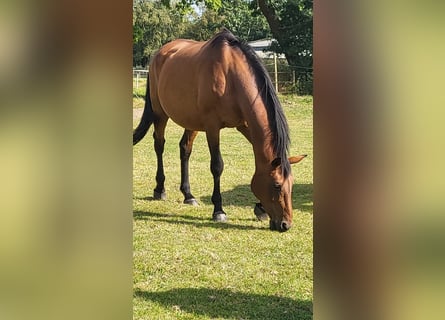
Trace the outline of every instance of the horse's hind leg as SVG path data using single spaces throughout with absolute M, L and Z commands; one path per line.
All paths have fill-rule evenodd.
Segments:
M 190 189 L 189 174 L 189 160 L 192 150 L 193 142 L 198 133 L 197 131 L 185 130 L 181 140 L 179 144 L 180 149 L 181 171 L 181 180 L 180 189 L 184 196 L 184 204 L 198 205 L 197 201 L 191 193 Z
M 157 117 L 154 123 L 154 131 L 153 135 L 154 141 L 154 148 L 156 153 L 157 159 L 156 187 L 154 190 L 154 199 L 159 200 L 166 200 L 166 194 L 164 185 L 165 179 L 164 169 L 163 164 L 163 156 L 165 141 L 164 134 L 165 136 L 165 129 L 168 119 L 165 115 L 162 117 Z

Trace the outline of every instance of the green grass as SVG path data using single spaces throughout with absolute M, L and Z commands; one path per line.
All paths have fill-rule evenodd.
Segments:
M 144 78 L 140 78 L 137 82 L 136 78 L 133 78 L 133 98 L 138 98 L 142 99 L 145 97 L 147 82 L 148 81 Z M 138 82 L 138 86 L 136 89 L 136 85 Z
M 214 182 L 209 169 L 210 158 L 204 134 L 200 133 L 195 141 L 190 163 L 190 176 L 192 192 L 200 204 L 197 208 L 182 204 L 183 197 L 179 190 L 180 174 L 178 143 L 184 130 L 170 121 L 167 127 L 164 160 L 166 175 L 167 201 L 153 201 L 152 196 L 155 180 L 156 161 L 151 135 L 152 129 L 134 149 L 134 185 L 133 189 L 134 223 L 133 259 L 134 267 L 134 319 L 312 319 L 312 290 L 313 286 L 312 261 L 312 223 L 313 217 L 312 186 L 312 97 L 289 96 L 280 96 L 291 130 L 291 154 L 307 153 L 309 157 L 292 167 L 295 180 L 293 191 L 294 226 L 290 231 L 283 233 L 269 231 L 268 222 L 256 221 L 252 210 L 256 201 L 250 190 L 250 180 L 254 170 L 253 153 L 250 144 L 234 129 L 222 129 L 221 134 L 221 150 L 225 165 L 221 185 L 224 209 L 228 215 L 228 222 L 221 224 L 210 221 L 213 208 L 210 198 Z M 143 105 L 138 99 L 134 98 L 135 106 Z

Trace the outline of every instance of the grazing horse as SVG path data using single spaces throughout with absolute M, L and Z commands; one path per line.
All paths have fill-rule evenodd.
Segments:
M 193 205 L 198 204 L 190 190 L 188 166 L 194 140 L 199 130 L 205 132 L 211 157 L 211 170 L 214 181 L 213 193 L 211 198 L 214 208 L 212 217 L 214 221 L 226 221 L 226 214 L 223 210 L 220 189 L 220 178 L 224 165 L 220 150 L 220 129 L 227 127 L 235 127 L 252 143 L 255 160 L 255 172 L 251 182 L 251 190 L 261 203 L 256 205 L 270 217 L 270 230 L 287 231 L 291 226 L 293 217 L 291 195 L 293 180 L 290 165 L 303 159 L 305 155 L 287 158 L 289 139 L 288 126 L 281 106 L 267 72 L 253 49 L 224 28 L 210 40 L 203 42 L 179 39 L 165 44 L 155 55 L 149 64 L 149 74 L 144 111 L 140 123 L 133 133 L 133 145 L 140 141 L 146 134 L 151 124 L 154 124 L 154 147 L 157 158 L 156 188 L 154 190 L 154 199 L 165 199 L 163 157 L 165 128 L 169 118 L 185 129 L 180 143 L 181 179 L 180 189 L 185 197 L 184 203 Z

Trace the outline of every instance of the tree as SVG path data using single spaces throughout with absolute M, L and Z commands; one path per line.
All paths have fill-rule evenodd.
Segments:
M 199 40 L 207 39 L 217 30 L 220 25 L 226 27 L 240 37 L 248 41 L 273 36 L 277 42 L 273 45 L 272 50 L 284 54 L 291 68 L 296 74 L 298 92 L 304 94 L 312 94 L 312 77 L 313 11 L 313 0 L 228 0 L 222 1 L 216 15 L 208 9 L 203 15 L 203 20 L 195 23 L 193 35 Z M 203 2 L 194 0 L 182 0 L 183 2 L 192 3 Z M 267 20 L 268 27 L 265 23 Z
M 179 11 L 164 5 L 160 1 L 140 0 L 133 0 L 133 65 L 145 67 L 151 55 L 165 43 L 174 39 L 184 31 L 185 26 L 183 16 Z
M 185 31 L 182 36 L 182 37 L 199 41 L 207 40 L 220 30 L 223 24 L 223 17 L 216 12 L 218 11 L 206 9 L 199 17 L 195 12 L 194 18 L 187 26 Z
M 224 26 L 230 30 L 239 37 L 247 41 L 257 40 L 271 36 L 269 25 L 263 15 L 256 14 L 254 6 L 252 8 L 250 1 L 242 0 L 228 0 L 222 2 L 222 6 L 218 11 L 223 18 Z
M 284 54 L 289 64 L 296 72 L 298 81 L 303 85 L 302 93 L 312 93 L 312 42 L 312 38 L 313 29 L 312 25 L 313 19 L 312 0 L 257 0 L 259 8 L 266 18 L 270 27 L 272 34 L 277 41 L 276 51 Z
M 190 23 L 183 37 L 199 40 L 207 40 L 210 38 L 224 26 L 239 37 L 247 41 L 255 40 L 271 36 L 270 29 L 264 16 L 254 14 L 254 10 L 248 1 L 242 0 L 227 0 L 222 2 L 220 6 L 216 9 L 212 8 L 204 8 L 201 16 L 196 16 Z
M 133 38 L 134 42 L 133 51 L 134 56 L 133 64 L 145 66 L 150 56 L 164 44 L 169 41 L 180 37 L 198 40 L 207 40 L 224 26 L 241 38 L 249 41 L 272 36 L 278 41 L 271 50 L 284 54 L 290 66 L 296 73 L 299 93 L 312 93 L 312 0 L 169 0 L 133 0 Z M 198 5 L 202 9 L 200 15 L 191 8 Z

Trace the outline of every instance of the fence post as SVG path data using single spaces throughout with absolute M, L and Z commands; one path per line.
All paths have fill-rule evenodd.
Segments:
M 275 87 L 277 94 L 278 92 L 278 79 L 277 62 L 277 55 L 274 51 L 274 71 L 275 83 Z
M 139 72 L 136 72 L 136 87 L 138 90 L 139 86 Z

